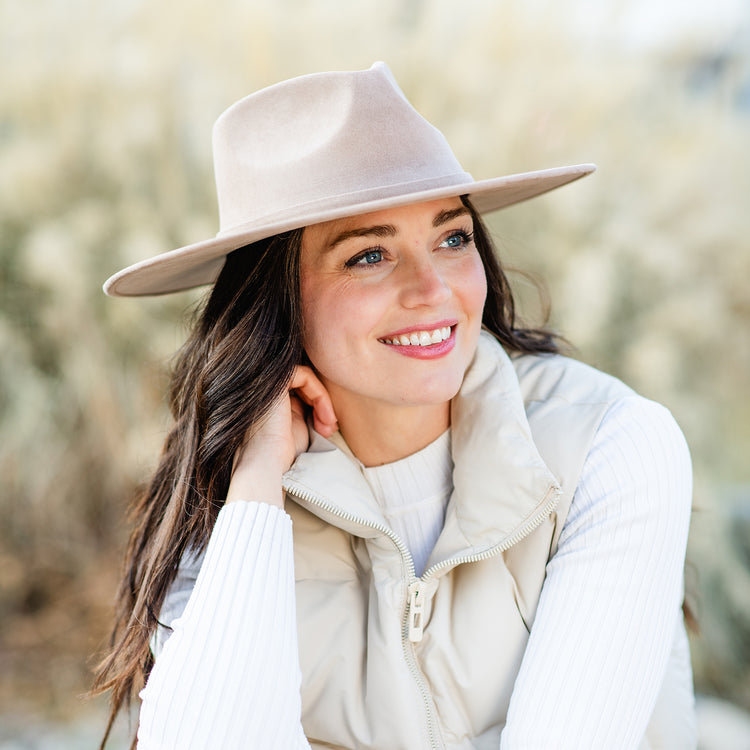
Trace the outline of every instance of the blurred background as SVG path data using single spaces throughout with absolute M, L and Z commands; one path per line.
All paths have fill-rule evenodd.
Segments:
M 261 87 L 295 75 L 323 70 L 363 68 L 385 59 L 415 107 L 444 132 L 464 166 L 477 178 L 580 162 L 597 162 L 598 173 L 570 187 L 497 214 L 489 221 L 505 264 L 542 278 L 552 303 L 551 324 L 577 346 L 576 356 L 621 378 L 674 411 L 692 447 L 695 469 L 695 501 L 687 574 L 688 595 L 701 629 L 691 635 L 695 681 L 700 697 L 702 748 L 750 748 L 745 712 L 750 708 L 750 14 L 747 0 L 627 0 L 427 0 L 235 0 L 146 2 L 142 0 L 0 0 L 0 748 L 92 748 L 104 727 L 105 699 L 84 700 L 94 662 L 106 642 L 126 534 L 128 499 L 153 468 L 168 424 L 164 397 L 170 360 L 185 336 L 185 322 L 201 291 L 148 300 L 107 299 L 101 282 L 125 264 L 213 235 L 218 229 L 210 150 L 211 124 L 231 102 Z M 537 322 L 542 309 L 529 278 L 513 275 L 525 316 Z M 132 728 L 122 721 L 112 746 L 118 749 Z

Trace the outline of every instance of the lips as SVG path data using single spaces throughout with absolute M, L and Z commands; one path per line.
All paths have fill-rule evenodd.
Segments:
M 451 326 L 444 326 L 436 328 L 412 331 L 407 333 L 399 334 L 389 337 L 380 339 L 381 342 L 392 346 L 419 346 L 426 347 L 441 343 L 449 338 L 451 334 Z

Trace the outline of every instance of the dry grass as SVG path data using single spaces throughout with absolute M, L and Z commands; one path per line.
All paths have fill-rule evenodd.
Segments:
M 704 635 L 693 643 L 698 686 L 750 706 L 749 526 L 739 527 L 736 515 L 748 507 L 750 321 L 750 211 L 750 73 L 746 50 L 720 31 L 641 53 L 575 25 L 552 3 L 465 1 L 458 12 L 453 2 L 234 2 L 95 3 L 91 0 L 21 4 L 0 1 L 0 282 L 0 571 L 0 704 L 37 704 L 52 712 L 69 713 L 87 684 L 87 658 L 104 636 L 118 565 L 127 497 L 153 464 L 166 423 L 163 399 L 166 363 L 182 338 L 181 316 L 197 294 L 161 300 L 106 300 L 99 290 L 103 279 L 126 263 L 215 233 L 216 221 L 209 150 L 211 122 L 227 104 L 263 85 L 313 70 L 363 67 L 385 58 L 415 105 L 441 128 L 476 178 L 585 160 L 600 163 L 597 176 L 491 219 L 507 262 L 541 274 L 551 290 L 554 324 L 579 346 L 582 357 L 613 372 L 674 410 L 692 445 L 697 471 L 697 514 L 692 542 Z M 534 298 L 520 281 L 519 291 L 531 315 Z

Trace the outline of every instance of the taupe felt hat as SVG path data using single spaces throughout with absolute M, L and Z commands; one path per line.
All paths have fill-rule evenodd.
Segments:
M 439 198 L 468 195 L 477 210 L 483 214 L 533 197 L 591 173 L 596 168 L 590 164 L 555 168 L 477 181 L 463 170 L 442 134 L 411 107 L 386 65 L 380 61 L 365 71 L 319 73 L 296 78 L 265 88 L 237 102 L 219 117 L 213 131 L 214 163 L 221 227 L 216 237 L 164 253 L 135 264 L 111 276 L 103 288 L 111 296 L 137 296 L 169 293 L 215 282 L 227 253 L 263 238 L 316 223 Z

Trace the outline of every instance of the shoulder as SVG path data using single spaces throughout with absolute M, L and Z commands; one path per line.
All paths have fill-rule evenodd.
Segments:
M 519 355 L 511 358 L 525 403 L 555 400 L 562 403 L 586 405 L 610 404 L 619 399 L 636 395 L 634 391 L 618 379 L 579 361 L 560 355 Z
M 574 499 L 560 541 L 561 545 L 568 544 L 568 538 L 598 538 L 612 524 L 611 532 L 606 532 L 609 544 L 623 534 L 629 538 L 633 529 L 638 529 L 638 538 L 663 547 L 670 538 L 678 551 L 687 534 L 692 506 L 692 466 L 688 446 L 680 428 L 668 409 L 657 403 L 641 397 L 635 396 L 617 401 L 607 410 L 595 435 L 582 468 Z
M 610 410 L 620 403 L 644 400 L 618 379 L 580 362 L 560 355 L 522 355 L 513 357 L 512 361 L 525 411 L 534 441 L 544 460 L 565 486 L 571 489 L 577 484 L 578 476 L 603 421 Z
M 643 397 L 618 379 L 581 362 L 559 355 L 522 355 L 512 359 L 527 413 L 531 423 L 542 421 L 545 429 L 552 429 L 558 421 L 561 429 L 575 429 L 571 422 L 587 422 L 591 440 L 590 449 L 616 444 L 637 442 L 656 448 L 655 443 L 663 443 L 681 450 L 685 447 L 685 439 L 671 412 L 661 404 Z
M 621 479 L 626 475 L 663 484 L 674 482 L 689 483 L 692 471 L 689 449 L 683 433 L 670 411 L 662 404 L 634 395 L 614 402 L 607 410 L 595 435 L 584 469 L 584 478 L 588 480 L 593 476 L 617 474 Z
M 570 502 L 577 489 L 581 494 L 597 486 L 596 495 L 607 495 L 600 479 L 607 477 L 605 484 L 631 488 L 633 501 L 653 503 L 653 495 L 636 487 L 645 482 L 678 505 L 672 509 L 682 514 L 686 498 L 690 496 L 692 471 L 689 452 L 683 433 L 669 410 L 662 405 L 640 395 L 618 379 L 581 362 L 559 355 L 520 355 L 512 358 L 533 439 L 544 460 L 559 480 L 564 490 L 564 500 Z M 671 502 L 665 499 L 660 504 L 663 511 Z

